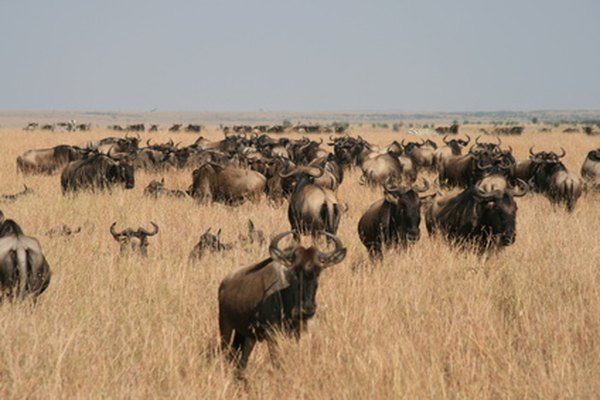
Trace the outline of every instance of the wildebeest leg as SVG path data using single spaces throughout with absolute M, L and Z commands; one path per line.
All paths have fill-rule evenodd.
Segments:
M 275 368 L 280 369 L 282 365 L 281 363 L 281 359 L 277 346 L 276 340 L 273 338 L 268 338 L 267 341 L 268 348 L 270 357 L 273 364 Z
M 256 340 L 252 338 L 244 337 L 236 333 L 234 337 L 234 346 L 241 342 L 241 346 L 236 349 L 236 354 L 239 354 L 236 364 L 236 378 L 240 379 L 244 379 L 243 372 L 247 365 L 249 357 L 251 353 L 256 342 Z

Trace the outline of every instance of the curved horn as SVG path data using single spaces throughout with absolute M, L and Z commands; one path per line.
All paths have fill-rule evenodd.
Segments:
M 559 159 L 564 157 L 566 154 L 566 152 L 564 148 L 563 147 L 559 147 L 561 148 L 561 155 L 557 155 L 557 156 Z
M 402 139 L 401 143 L 402 147 L 406 147 L 405 143 L 405 139 Z
M 476 144 L 481 144 L 479 141 L 479 140 L 481 136 L 480 134 L 479 137 L 478 135 L 475 141 Z
M 151 139 L 152 138 L 148 139 L 146 143 L 148 148 L 149 147 L 151 146 L 150 141 L 151 143 Z
M 322 232 L 325 236 L 334 241 L 335 245 L 335 249 L 330 252 L 319 252 L 319 257 L 322 261 L 325 268 L 331 263 L 333 256 L 345 249 L 340 239 L 335 235 L 328 232 Z M 338 262 L 342 260 L 338 260 Z
M 487 192 L 480 187 L 478 186 L 477 185 L 475 195 L 480 198 L 485 199 L 498 198 L 500 194 L 498 190 L 495 190 L 491 192 Z
M 122 235 L 124 231 L 120 232 L 117 232 L 115 229 L 116 223 L 117 225 L 116 220 L 110 227 L 110 232 L 115 239 L 117 239 L 117 237 Z
M 320 174 L 318 175 L 313 174 L 312 171 L 308 172 L 311 176 L 316 179 L 321 177 L 323 176 L 325 171 L 324 168 L 317 166 L 315 166 L 311 168 L 315 168 L 319 170 L 320 172 Z
M 520 191 L 516 191 L 515 188 L 506 190 L 514 197 L 521 197 L 525 195 L 529 192 L 529 186 L 526 182 L 519 178 L 517 178 L 516 182 L 518 187 L 522 188 L 521 189 Z
M 156 235 L 159 231 L 159 229 L 158 225 L 151 221 L 151 223 L 154 229 L 152 232 L 150 232 L 143 228 L 139 228 L 138 231 L 138 232 L 142 233 L 147 236 L 152 236 Z
M 467 140 L 465 144 L 465 146 L 469 144 L 471 140 L 470 136 L 467 134 L 466 133 Z
M 320 138 L 320 142 L 317 144 L 320 145 L 323 143 L 323 138 Z M 316 144 L 316 141 L 315 142 Z
M 285 173 L 281 173 L 284 171 L 281 171 L 278 173 L 279 177 L 284 178 L 288 178 L 296 174 L 297 172 L 297 168 L 292 168 L 290 172 Z
M 364 174 L 360 176 L 359 180 L 359 184 L 362 185 L 364 185 L 368 182 L 366 182 L 366 178 Z
M 537 155 L 533 152 L 534 146 L 531 146 L 529 149 L 529 153 L 531 156 L 535 156 Z
M 174 143 L 172 139 L 173 138 L 169 138 L 169 141 L 167 142 L 171 148 L 172 146 L 173 148 Z
M 449 144 L 446 140 L 449 135 L 450 134 L 446 134 L 443 139 L 443 142 L 448 145 Z
M 485 166 L 481 163 L 482 161 L 480 158 L 477 163 L 477 168 L 481 170 L 486 170 L 494 167 L 493 166 L 492 164 L 485 165 Z
M 274 237 L 271 242 L 269 246 L 269 253 L 283 254 L 283 252 L 279 247 L 279 242 L 285 237 L 291 234 L 293 237 L 296 244 L 297 246 L 299 243 L 299 235 L 297 231 L 287 231 L 279 234 Z
M 496 136 L 496 138 L 498 142 L 497 146 L 500 146 L 502 142 L 500 137 L 498 136 Z
M 415 192 L 420 193 L 427 191 L 430 187 L 430 183 L 424 178 L 423 179 L 423 186 L 419 187 L 415 186 L 412 186 L 412 188 Z

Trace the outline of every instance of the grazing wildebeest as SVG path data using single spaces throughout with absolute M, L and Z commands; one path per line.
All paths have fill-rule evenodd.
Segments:
M 497 250 L 514 243 L 516 236 L 516 220 L 517 206 L 513 198 L 525 195 L 528 189 L 527 184 L 520 180 L 517 181 L 520 190 L 511 187 L 503 175 L 491 175 L 464 190 L 460 194 L 435 197 L 426 214 L 426 224 L 429 234 L 440 232 L 453 242 L 460 244 L 467 243 L 473 244 L 477 250 L 482 253 L 488 250 Z
M 560 155 L 553 152 L 544 152 L 534 153 L 530 148 L 530 159 L 535 164 L 533 175 L 529 182 L 532 187 L 538 192 L 545 194 L 553 204 L 564 204 L 569 212 L 573 211 L 579 198 L 583 191 L 583 184 L 580 178 L 576 174 L 569 172 L 560 159 L 566 155 L 566 151 L 561 147 L 562 152 Z
M 0 202 L 7 203 L 13 203 L 18 200 L 18 198 L 25 196 L 34 192 L 32 188 L 26 187 L 28 186 L 24 184 L 24 190 L 20 192 L 14 194 L 2 195 L 0 197 Z
M 581 176 L 591 182 L 594 182 L 600 180 L 600 148 L 590 151 L 587 155 L 581 169 Z
M 22 300 L 29 296 L 35 303 L 38 296 L 47 289 L 51 278 L 50 268 L 39 243 L 36 239 L 25 235 L 19 225 L 11 219 L 6 220 L 0 210 L 0 303 L 6 298 L 10 300 Z
M 160 181 L 152 180 L 144 190 L 144 195 L 151 197 L 157 198 L 165 196 L 168 197 L 184 198 L 190 196 L 184 191 L 173 189 L 166 189 L 164 186 L 164 176 Z
M 243 169 L 230 166 L 224 166 L 210 162 L 193 171 L 193 182 L 188 191 L 190 195 L 200 202 L 214 201 L 221 202 L 230 205 L 239 205 L 247 200 L 254 201 L 258 201 L 261 197 L 264 191 L 266 184 L 266 180 L 265 176 L 255 171 L 247 169 Z
M 220 228 L 215 235 L 210 232 L 212 228 L 208 228 L 200 237 L 199 241 L 194 247 L 189 256 L 189 261 L 198 261 L 208 252 L 214 253 L 215 252 L 223 252 L 231 250 L 234 245 L 222 243 L 220 238 L 221 230 Z
M 288 213 L 288 218 L 292 229 L 304 234 L 310 234 L 315 235 L 323 231 L 336 235 L 341 215 L 341 209 L 338 201 L 332 190 L 324 188 L 314 182 L 323 175 L 323 169 L 316 167 L 317 173 L 308 169 L 296 175 L 297 179 L 295 188 L 289 200 Z
M 127 190 L 134 188 L 134 170 L 130 163 L 126 158 L 120 159 L 113 158 L 109 155 L 99 154 L 94 154 L 87 158 L 82 160 L 72 162 L 66 166 L 61 175 L 61 184 L 63 193 L 87 189 L 93 190 L 98 189 L 109 189 L 116 185 L 124 186 Z
M 326 253 L 313 246 L 307 248 L 300 245 L 299 237 L 296 232 L 284 232 L 275 236 L 269 246 L 270 257 L 258 263 L 232 273 L 221 282 L 218 292 L 219 314 L 219 325 L 222 348 L 230 360 L 235 362 L 239 378 L 257 341 L 267 340 L 272 357 L 275 362 L 275 352 L 273 331 L 280 330 L 299 339 L 307 321 L 316 314 L 316 297 L 319 276 L 323 270 L 342 261 L 346 255 L 346 250 L 336 235 L 324 234 L 335 243 L 335 250 Z M 293 246 L 286 249 L 279 248 L 280 240 L 289 235 L 293 235 L 295 242 Z
M 27 151 L 17 158 L 16 162 L 18 171 L 24 174 L 51 174 L 71 162 L 84 158 L 84 150 L 74 146 L 66 145 L 60 145 L 55 147 L 47 149 L 36 149 Z
M 153 230 L 149 231 L 141 227 L 136 230 L 128 228 L 120 232 L 115 230 L 116 222 L 114 222 L 110 228 L 110 232 L 113 237 L 120 245 L 120 253 L 123 254 L 129 251 L 139 251 L 142 256 L 147 256 L 147 248 L 149 244 L 147 237 L 156 235 L 159 231 L 159 227 L 152 221 Z
M 384 182 L 384 198 L 373 203 L 361 217 L 358 224 L 358 233 L 363 244 L 367 249 L 372 260 L 381 259 L 382 255 L 382 247 L 394 245 L 404 247 L 419 240 L 420 236 L 420 216 L 421 200 L 418 193 L 426 191 L 430 186 L 425 180 L 425 185 L 421 187 L 399 187 L 388 182 Z

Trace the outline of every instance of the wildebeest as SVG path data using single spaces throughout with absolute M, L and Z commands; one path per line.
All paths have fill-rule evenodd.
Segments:
M 335 194 L 330 189 L 326 189 L 314 182 L 323 175 L 323 169 L 319 169 L 320 173 L 308 170 L 304 171 L 296 176 L 297 182 L 294 190 L 289 200 L 288 213 L 288 218 L 292 229 L 304 234 L 308 233 L 314 235 L 322 231 L 334 234 L 337 232 L 341 215 L 341 208 Z
M 503 175 L 493 175 L 485 178 L 456 195 L 436 196 L 426 213 L 426 224 L 429 234 L 440 232 L 453 242 L 461 245 L 465 243 L 472 244 L 480 253 L 489 250 L 497 250 L 514 243 L 516 236 L 516 221 L 517 207 L 514 197 L 522 196 L 529 190 L 526 183 L 518 179 L 519 190 L 510 186 Z
M 222 281 L 218 289 L 219 327 L 222 347 L 230 360 L 235 362 L 238 375 L 245 368 L 253 348 L 257 341 L 267 340 L 273 359 L 275 355 L 273 331 L 280 330 L 299 339 L 306 322 L 316 314 L 316 297 L 319 276 L 323 270 L 342 261 L 346 255 L 346 250 L 336 235 L 324 234 L 335 243 L 335 249 L 330 252 L 322 252 L 316 246 L 306 247 L 300 245 L 299 236 L 294 232 L 284 232 L 275 236 L 269 246 L 270 257 L 258 263 L 233 272 Z M 282 239 L 291 234 L 295 240 L 293 246 L 282 250 L 279 244 Z
M 66 166 L 61 175 L 61 184 L 63 193 L 77 191 L 87 189 L 93 190 L 98 189 L 109 189 L 116 185 L 120 185 L 127 189 L 132 189 L 134 186 L 134 169 L 126 158 L 116 159 L 108 155 L 100 154 L 94 154 L 87 158 L 82 160 L 72 162 Z
M 110 232 L 113 237 L 120 245 L 120 253 L 124 254 L 130 251 L 139 251 L 142 256 L 147 256 L 147 250 L 149 243 L 147 237 L 156 235 L 159 231 L 159 227 L 153 222 L 151 222 L 154 230 L 150 231 L 140 227 L 136 230 L 128 228 L 120 232 L 115 230 L 116 222 L 114 222 L 110 228 Z
M 144 190 L 144 195 L 151 197 L 157 198 L 165 196 L 168 197 L 184 198 L 190 196 L 184 191 L 172 189 L 166 189 L 164 186 L 164 176 L 160 181 L 152 180 Z
M 250 218 L 248 221 L 248 230 L 247 234 L 240 233 L 238 236 L 239 241 L 243 244 L 250 244 L 248 245 L 257 244 L 260 246 L 264 245 L 266 242 L 265 236 L 263 231 L 256 228 L 253 221 Z
M 0 211 L 0 303 L 5 299 L 14 300 L 22 300 L 28 297 L 35 302 L 38 296 L 47 289 L 51 278 L 50 268 L 39 243 L 36 239 L 25 235 L 19 225 L 12 219 L 5 220 L 4 215 Z
M 36 149 L 27 151 L 17 158 L 16 162 L 18 171 L 24 174 L 51 174 L 71 162 L 82 159 L 84 155 L 84 150 L 74 146 L 66 145 L 60 145 L 55 147 L 47 149 Z
M 51 237 L 62 236 L 66 237 L 71 236 L 73 236 L 79 233 L 80 233 L 82 228 L 80 226 L 74 229 L 64 224 L 61 225 L 50 229 L 44 234 L 47 236 Z
M 401 180 L 402 176 L 403 168 L 398 158 L 389 153 L 385 153 L 366 160 L 362 163 L 362 175 L 360 179 L 361 184 L 366 184 L 372 186 L 381 184 L 389 178 L 396 180 Z
M 425 191 L 430 187 L 427 181 L 423 187 L 414 187 L 397 186 L 388 182 L 384 182 L 384 198 L 373 203 L 361 217 L 358 224 L 358 231 L 360 239 L 369 252 L 371 259 L 378 259 L 382 257 L 382 247 L 392 245 L 404 247 L 411 243 L 416 242 L 420 237 L 420 216 L 421 200 L 418 193 Z
M 457 139 L 453 139 L 447 140 L 448 134 L 443 139 L 445 146 L 440 147 L 435 150 L 433 158 L 433 163 L 436 167 L 440 165 L 447 159 L 452 156 L 460 156 L 462 153 L 462 149 L 468 145 L 471 139 L 468 134 L 467 136 L 466 134 L 467 140 Z
M 569 212 L 573 211 L 579 198 L 583 191 L 583 184 L 580 178 L 575 174 L 570 172 L 560 160 L 566 155 L 566 151 L 561 147 L 561 154 L 557 154 L 553 152 L 543 152 L 533 153 L 530 148 L 530 158 L 534 165 L 533 175 L 529 182 L 532 187 L 538 192 L 545 194 L 553 204 L 564 204 Z
M 434 165 L 434 154 L 437 148 L 437 144 L 428 138 L 427 140 L 421 140 L 421 143 L 413 142 L 406 143 L 402 140 L 401 144 L 404 148 L 404 154 L 410 158 L 417 169 L 431 169 Z
M 218 230 L 216 235 L 210 233 L 212 228 L 208 228 L 200 237 L 199 241 L 194 247 L 189 256 L 189 261 L 197 261 L 201 259 L 206 252 L 222 252 L 231 250 L 233 247 L 232 245 L 221 242 L 220 236 L 221 232 L 221 229 Z
M 261 174 L 255 171 L 228 166 L 223 166 L 210 162 L 193 171 L 193 182 L 188 191 L 190 195 L 200 202 L 215 201 L 231 205 L 235 205 L 240 204 L 247 200 L 258 201 L 261 197 L 264 191 L 266 183 L 266 178 Z
M 20 192 L 14 194 L 2 195 L 0 197 L 0 202 L 7 203 L 13 203 L 18 200 L 18 198 L 25 196 L 34 192 L 33 189 L 30 188 L 26 185 L 22 185 L 24 186 L 24 190 Z
M 600 180 L 600 148 L 590 151 L 587 155 L 581 169 L 581 176 L 586 179 L 592 182 Z

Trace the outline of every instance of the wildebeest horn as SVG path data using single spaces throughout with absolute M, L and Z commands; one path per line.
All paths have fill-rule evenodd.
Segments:
M 466 133 L 467 140 L 465 144 L 465 146 L 469 144 L 471 140 L 470 136 L 467 134 Z
M 172 146 L 173 148 L 174 143 L 172 139 L 173 138 L 169 138 L 169 141 L 167 142 L 171 148 Z
M 406 147 L 405 144 L 405 139 L 402 139 L 401 143 L 402 147 Z
M 152 138 L 148 139 L 146 143 L 148 148 L 149 147 L 151 146 L 150 141 L 151 143 L 151 139 Z
M 476 144 L 481 144 L 479 141 L 479 140 L 481 136 L 480 134 L 479 137 L 478 135 L 475 141 Z
M 318 175 L 313 174 L 312 170 L 308 173 L 314 178 L 319 178 L 323 176 L 325 171 L 322 167 L 316 166 L 311 168 L 311 169 L 315 169 L 315 168 L 319 170 L 320 174 Z
M 154 228 L 152 232 L 150 232 L 143 228 L 139 228 L 138 231 L 139 232 L 147 236 L 151 236 L 156 235 L 159 231 L 159 227 L 153 222 L 151 222 L 151 223 L 153 227 Z
M 490 164 L 484 166 L 481 162 L 483 160 L 479 159 L 477 163 L 477 168 L 481 170 L 486 170 L 492 168 L 493 166 L 494 165 Z
M 498 142 L 497 146 L 500 146 L 502 142 L 500 137 L 498 136 L 496 136 L 496 138 Z
M 271 256 L 275 255 L 277 256 L 284 257 L 284 252 L 278 247 L 281 240 L 285 237 L 292 234 L 296 245 L 296 247 L 299 243 L 300 238 L 298 232 L 294 230 L 295 231 L 289 231 L 283 232 L 275 236 L 272 240 L 269 246 L 269 252 Z
M 563 147 L 559 147 L 561 148 L 561 155 L 557 155 L 558 158 L 562 158 L 566 155 L 566 151 L 565 150 Z
M 278 173 L 281 178 L 288 178 L 296 174 L 297 170 L 296 168 L 292 168 L 292 170 L 291 171 L 286 173 L 281 173 L 284 171 L 281 171 Z
M 529 154 L 532 156 L 536 156 L 536 155 L 533 151 L 534 146 L 531 146 L 529 149 Z
M 516 183 L 517 181 L 517 186 L 521 188 L 521 190 L 516 192 L 515 188 L 509 189 L 508 190 L 510 194 L 514 197 L 521 197 L 527 194 L 529 190 L 529 186 L 526 182 L 519 178 L 517 178 Z
M 487 192 L 480 187 L 478 185 L 476 188 L 476 195 L 481 198 L 483 199 L 500 198 L 502 194 L 503 193 L 499 190 L 495 190 L 490 192 Z
M 509 153 L 511 153 L 511 155 L 513 151 L 512 146 L 509 145 L 508 148 Z
M 443 141 L 445 144 L 449 144 L 446 140 L 449 135 L 447 134 L 446 134 L 443 139 Z
M 323 142 L 323 138 L 319 138 L 320 142 L 317 144 L 321 145 Z M 315 142 L 316 144 L 316 141 Z
M 335 249 L 330 252 L 320 252 L 319 258 L 323 261 L 323 267 L 326 268 L 329 264 L 333 263 L 332 257 L 337 253 L 345 249 L 340 239 L 335 235 L 328 232 L 323 232 L 323 234 L 335 242 Z
M 124 231 L 120 232 L 118 232 L 115 230 L 116 222 L 112 222 L 114 223 L 110 226 L 110 232 L 115 239 L 117 239 L 117 237 L 122 235 Z
M 361 185 L 365 185 L 366 183 L 366 178 L 364 174 L 360 176 L 359 180 L 359 184 Z

